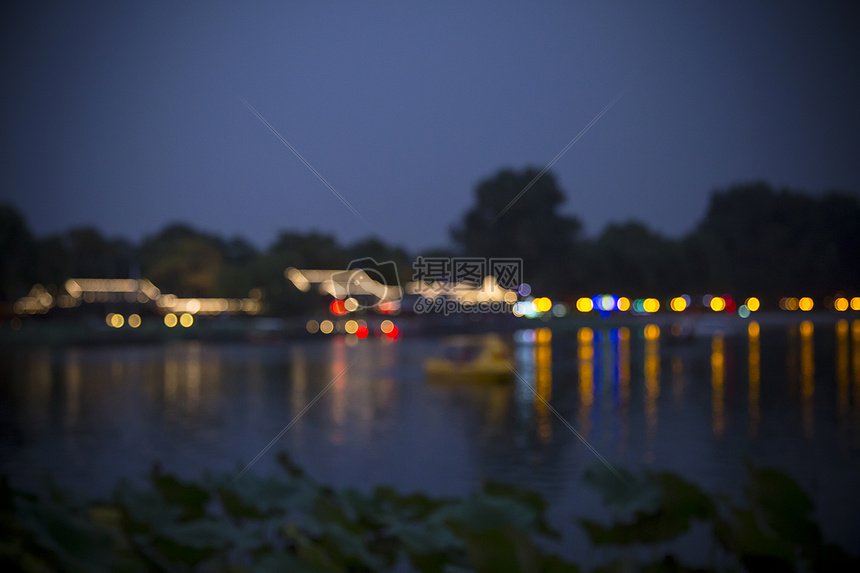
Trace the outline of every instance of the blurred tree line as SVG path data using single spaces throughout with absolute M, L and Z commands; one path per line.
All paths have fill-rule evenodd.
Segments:
M 787 294 L 821 296 L 843 290 L 854 294 L 860 286 L 860 201 L 856 195 L 834 192 L 816 196 L 788 189 L 775 189 L 765 183 L 745 184 L 714 192 L 704 217 L 690 233 L 678 239 L 667 238 L 635 221 L 609 224 L 596 238 L 583 237 L 581 221 L 560 211 L 565 196 L 552 173 L 527 168 L 521 171 L 503 170 L 477 184 L 474 204 L 450 231 L 454 247 L 412 254 L 373 238 L 342 246 L 332 234 L 282 231 L 268 248 L 262 250 L 240 237 L 224 238 L 181 224 L 172 224 L 137 244 L 105 237 L 95 228 L 85 227 L 46 237 L 34 237 L 21 214 L 12 205 L 0 205 L 0 301 L 11 301 L 27 293 L 32 284 L 61 285 L 70 277 L 147 278 L 163 291 L 186 297 L 245 297 L 254 287 L 262 290 L 269 314 L 284 315 L 300 312 L 319 302 L 314 293 L 301 293 L 283 277 L 286 267 L 343 269 L 353 260 L 371 257 L 377 261 L 395 261 L 401 283 L 411 280 L 414 255 L 443 256 L 522 257 L 525 279 L 541 294 L 562 297 L 608 291 L 633 296 L 668 296 L 680 293 L 727 292 L 739 295 L 777 296 Z

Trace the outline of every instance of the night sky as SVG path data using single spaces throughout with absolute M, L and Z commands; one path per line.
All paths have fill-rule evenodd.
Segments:
M 610 222 L 637 219 L 672 237 L 690 230 L 703 215 L 710 192 L 736 182 L 758 180 L 818 192 L 830 189 L 860 191 L 860 16 L 840 3 L 709 2 L 611 3 L 425 3 L 407 8 L 400 3 L 147 2 L 131 5 L 109 2 L 5 4 L 0 18 L 2 50 L 0 200 L 16 204 L 38 236 L 87 224 L 136 241 L 175 220 L 227 236 L 238 234 L 266 247 L 280 229 L 334 233 L 346 243 L 371 234 L 412 249 L 448 243 L 448 230 L 472 203 L 474 184 L 503 167 L 545 166 L 612 101 L 623 95 L 551 168 L 568 197 L 563 210 L 580 218 L 591 236 Z M 243 97 L 367 221 L 361 221 L 243 102 Z

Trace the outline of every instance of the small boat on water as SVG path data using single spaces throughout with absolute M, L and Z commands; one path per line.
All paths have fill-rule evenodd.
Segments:
M 510 349 L 497 334 L 478 336 L 457 336 L 446 339 L 438 356 L 426 359 L 424 363 L 425 377 L 431 381 L 461 383 L 499 383 L 513 381 L 514 375 Z

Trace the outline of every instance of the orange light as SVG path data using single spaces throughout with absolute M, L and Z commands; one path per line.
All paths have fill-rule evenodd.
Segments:
M 802 297 L 797 304 L 801 311 L 811 311 L 814 305 L 813 300 L 809 297 Z
M 626 297 L 620 297 L 616 303 L 616 308 L 620 311 L 624 312 L 630 309 L 630 300 Z
M 646 298 L 643 302 L 643 310 L 648 313 L 653 313 L 658 311 L 660 307 L 660 304 L 658 300 L 654 298 Z
M 834 300 L 834 309 L 840 312 L 846 311 L 849 307 L 849 301 L 845 298 L 841 297 Z

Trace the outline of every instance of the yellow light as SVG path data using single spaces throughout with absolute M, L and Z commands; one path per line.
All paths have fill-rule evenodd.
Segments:
M 358 327 L 358 323 L 354 320 L 350 320 L 345 323 L 344 327 L 344 331 L 349 334 L 353 334 L 357 331 Z
M 167 327 L 172 328 L 176 326 L 178 321 L 176 315 L 173 313 L 169 313 L 164 316 L 164 322 Z
M 360 303 L 354 298 L 349 296 L 344 302 L 344 307 L 348 312 L 352 312 L 358 309 Z
M 748 309 L 753 312 L 758 311 L 760 307 L 760 301 L 756 296 L 747 298 L 745 303 Z
M 548 312 L 552 306 L 552 302 L 549 298 L 545 297 L 541 297 L 534 300 L 534 304 L 537 311 L 542 312 Z
M 577 300 L 576 305 L 577 310 L 584 313 L 589 312 L 593 309 L 593 303 L 590 298 L 582 297 Z
M 183 313 L 179 319 L 180 324 L 184 327 L 189 328 L 193 323 L 193 315 L 189 313 Z
M 644 335 L 647 340 L 656 340 L 660 335 L 660 329 L 658 325 L 652 324 L 647 324 L 644 329 Z
M 809 297 L 802 297 L 798 302 L 798 307 L 803 311 L 810 311 L 814 305 L 813 300 Z
M 860 297 L 853 297 L 850 302 L 850 306 L 852 310 L 860 310 Z
M 710 307 L 713 311 L 718 312 L 722 311 L 726 308 L 726 303 L 723 298 L 718 296 L 714 296 L 710 302 Z
M 685 310 L 687 306 L 687 303 L 685 299 L 681 297 L 676 297 L 670 300 L 670 307 L 673 311 L 680 312 Z
M 643 301 L 643 310 L 648 313 L 653 313 L 658 311 L 660 307 L 660 304 L 658 300 L 654 298 L 648 298 Z
M 118 314 L 113 314 L 111 320 L 111 325 L 115 328 L 120 328 L 123 326 L 124 322 L 124 318 L 122 315 Z
M 748 326 L 748 333 L 751 338 L 755 338 L 759 336 L 760 330 L 760 326 L 756 321 L 751 321 Z
M 334 328 L 333 323 L 329 320 L 325 320 L 320 323 L 320 331 L 324 334 L 329 334 L 333 332 Z
M 546 344 L 551 341 L 552 333 L 549 328 L 540 328 L 535 331 L 536 337 L 536 342 L 539 344 Z
M 834 309 L 840 312 L 846 311 L 849 307 L 849 303 L 847 299 L 843 297 L 841 297 L 834 300 Z
M 381 323 L 380 328 L 383 333 L 387 334 L 393 330 L 394 326 L 393 322 L 389 320 L 385 320 Z
M 517 301 L 517 295 L 514 291 L 509 291 L 504 294 L 503 299 L 506 304 L 512 305 L 516 303 Z
M 141 317 L 137 314 L 131 314 L 128 319 L 128 323 L 131 328 L 138 328 L 141 324 Z
M 623 312 L 629 310 L 630 306 L 630 300 L 625 297 L 620 297 L 617 302 L 616 306 L 618 310 Z

